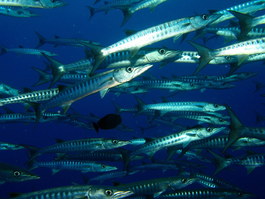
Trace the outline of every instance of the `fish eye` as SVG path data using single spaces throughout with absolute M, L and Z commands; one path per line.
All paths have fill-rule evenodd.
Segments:
M 126 70 L 129 74 L 130 73 L 133 71 L 132 67 L 127 67 Z
M 105 195 L 109 196 L 113 195 L 113 191 L 108 189 L 109 190 L 105 190 Z
M 14 170 L 13 175 L 17 177 L 21 175 L 21 172 L 17 171 L 15 171 Z
M 188 181 L 186 180 L 188 179 L 185 178 L 181 179 L 182 184 L 183 183 L 186 183 Z
M 208 18 L 208 16 L 207 15 L 203 15 L 200 17 L 204 20 L 207 20 Z
M 165 54 L 166 50 L 165 49 L 161 49 L 157 52 L 160 52 L 158 53 L 162 55 Z
M 214 104 L 214 107 L 217 108 L 220 106 L 218 104 Z
M 106 168 L 106 165 L 102 164 L 101 166 L 102 168 Z
M 113 140 L 112 143 L 114 144 L 118 144 L 118 140 Z
M 206 129 L 207 132 L 211 132 L 212 130 L 212 128 L 208 127 Z
M 231 60 L 232 59 L 231 56 L 225 56 L 226 61 L 227 60 Z

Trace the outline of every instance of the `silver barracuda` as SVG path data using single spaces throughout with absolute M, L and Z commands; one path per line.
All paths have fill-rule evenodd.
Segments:
M 150 8 L 152 10 L 154 9 L 159 5 L 167 1 L 168 0 L 145 0 L 138 2 L 130 6 L 126 9 L 122 9 L 124 17 L 122 24 L 123 25 L 129 20 L 130 16 L 139 10 L 146 8 Z
M 90 151 L 92 152 L 97 151 L 117 148 L 130 144 L 130 141 L 119 140 L 115 139 L 95 138 L 90 138 L 86 139 L 74 140 L 60 142 L 61 141 L 56 144 L 39 149 L 38 148 L 27 146 L 30 151 L 33 157 L 35 157 L 41 154 L 46 153 L 62 153 L 73 152 Z
M 18 144 L 13 144 L 5 142 L 0 142 L 0 150 L 15 150 L 24 149 L 24 147 Z
M 138 100 L 139 104 L 138 106 L 139 110 L 140 111 L 153 110 L 160 111 L 162 115 L 169 112 L 176 111 L 190 111 L 209 112 L 222 111 L 226 109 L 226 107 L 222 105 L 205 102 L 169 102 L 153 104 L 145 104 L 142 102 Z
M 78 170 L 84 173 L 89 172 L 105 172 L 115 170 L 117 170 L 117 167 L 104 164 L 90 161 L 72 160 L 59 160 L 55 161 L 48 161 L 44 162 L 34 161 L 32 164 L 31 169 L 34 169 L 40 167 L 51 168 L 53 173 L 53 174 L 58 172 L 61 170 L 66 170 L 64 169 L 73 170 Z
M 138 149 L 132 152 L 132 156 L 135 155 L 141 154 L 143 153 L 149 155 L 147 156 L 152 156 L 158 151 L 165 148 L 173 146 L 181 146 L 184 148 L 188 146 L 191 142 L 209 137 L 220 132 L 221 131 L 225 129 L 225 127 L 208 127 L 206 128 L 195 128 L 187 130 L 181 131 L 181 132 L 162 137 L 154 139 L 154 140 L 147 143 L 143 145 Z
M 47 44 L 51 44 L 55 46 L 55 47 L 63 45 L 78 46 L 84 47 L 88 47 L 96 49 L 102 48 L 102 47 L 99 43 L 87 40 L 74 38 L 62 38 L 58 36 L 53 37 L 55 38 L 48 39 L 41 35 L 40 33 L 36 32 L 35 32 L 38 38 L 38 42 L 39 42 L 36 47 L 37 48 L 47 43 Z
M 15 6 L 24 7 L 41 8 L 51 8 L 60 7 L 65 5 L 66 4 L 61 1 L 57 0 L 54 1 L 54 0 L 21 0 L 10 1 L 8 0 L 0 0 L 0 5 L 5 6 Z
M 37 49 L 31 48 L 22 48 L 24 47 L 18 48 L 8 48 L 0 47 L 0 55 L 8 52 L 11 52 L 20 54 L 35 55 L 41 56 L 45 54 L 45 55 L 50 56 L 57 56 L 57 54 L 44 50 Z
M 91 78 L 77 83 L 72 86 L 68 87 L 64 89 L 57 95 L 44 103 L 39 107 L 40 111 L 44 111 L 50 108 L 59 106 L 63 106 L 65 111 L 67 111 L 71 104 L 76 101 L 87 96 L 97 92 L 100 92 L 102 98 L 107 93 L 108 89 L 126 82 L 138 76 L 153 66 L 151 65 L 146 65 L 144 66 L 130 67 L 117 69 L 108 71 L 92 77 Z M 36 114 L 39 115 L 39 113 Z
M 164 178 L 157 178 L 149 180 L 141 181 L 136 182 L 127 184 L 119 185 L 118 188 L 124 188 L 122 189 L 133 191 L 136 196 L 139 195 L 151 195 L 155 198 L 160 196 L 162 194 L 168 190 L 173 189 L 173 190 L 177 189 L 181 189 L 196 182 L 196 178 L 190 177 L 166 177 Z
M 28 10 L 20 8 L 16 9 L 8 6 L 0 6 L 0 14 L 8 16 L 17 17 L 29 17 L 38 16 L 38 15 Z
M 208 151 L 214 156 L 215 160 L 216 168 L 215 174 L 219 173 L 220 171 L 229 166 L 233 164 L 238 165 L 245 166 L 249 174 L 250 173 L 255 169 L 255 168 L 260 167 L 265 165 L 265 155 L 264 153 L 258 154 L 246 155 L 242 157 L 238 158 L 237 157 L 231 158 L 225 158 L 211 151 Z
M 59 93 L 59 89 L 57 88 L 52 88 L 50 89 L 40 90 L 26 93 L 20 94 L 12 97 L 4 98 L 0 99 L 0 106 L 3 106 L 9 104 L 19 103 L 36 102 L 48 100 L 55 96 Z
M 173 193 L 164 194 L 159 197 L 159 198 L 164 199 L 188 199 L 207 198 L 222 198 L 231 199 L 235 198 L 240 199 L 247 199 L 251 197 L 253 195 L 237 190 L 226 189 L 220 188 L 222 189 L 198 189 L 184 190 L 176 191 Z
M 63 199 L 61 198 L 68 199 L 79 198 L 100 199 L 120 199 L 131 195 L 134 193 L 131 191 L 125 190 L 120 188 L 108 186 L 102 186 L 86 185 L 82 186 L 79 185 L 75 186 L 67 186 L 54 188 L 43 190 L 27 193 L 22 194 L 17 196 L 18 197 L 14 197 L 14 199 L 36 199 L 40 198 L 53 199 Z
M 194 73 L 195 74 L 197 73 L 203 68 L 212 60 L 216 57 L 221 56 L 219 57 L 228 56 L 238 56 L 237 64 L 239 65 L 246 61 L 248 59 L 249 55 L 260 54 L 261 54 L 265 53 L 265 37 L 254 39 L 253 39 L 241 42 L 234 44 L 221 48 L 213 50 L 211 50 L 205 47 L 200 45 L 193 42 L 190 42 L 192 46 L 196 48 L 200 56 L 200 61 L 199 65 Z
M 126 50 L 130 50 L 132 53 L 132 55 L 135 55 L 139 49 L 145 46 L 167 39 L 173 37 L 177 38 L 186 33 L 197 30 L 210 24 L 214 21 L 220 17 L 220 15 L 200 15 L 202 16 L 189 17 L 175 20 L 158 25 L 138 32 L 121 40 L 114 44 L 104 48 L 100 50 L 100 54 L 97 59 L 95 63 L 101 63 L 104 58 L 109 55 L 113 53 Z
M 29 180 L 36 180 L 40 178 L 40 177 L 22 168 L 15 166 L 3 163 L 0 163 L 0 184 L 2 184 L 6 182 L 21 182 Z
M 263 0 L 251 0 L 238 5 L 233 6 L 226 9 L 214 12 L 214 14 L 222 14 L 222 16 L 213 22 L 212 21 L 212 25 L 217 24 L 221 22 L 225 21 L 234 17 L 234 15 L 229 12 L 231 11 L 235 11 L 243 13 L 253 13 L 257 11 L 265 9 L 265 1 Z

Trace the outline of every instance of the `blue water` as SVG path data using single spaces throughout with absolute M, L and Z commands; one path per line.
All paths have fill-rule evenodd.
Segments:
M 41 16 L 30 18 L 17 18 L 1 16 L 0 31 L 1 29 L 0 45 L 11 48 L 21 45 L 25 47 L 33 48 L 39 43 L 34 31 L 37 31 L 49 39 L 55 35 L 67 38 L 81 38 L 95 41 L 107 46 L 125 37 L 124 29 L 141 30 L 171 20 L 204 13 L 210 10 L 220 10 L 244 2 L 240 0 L 233 1 L 229 0 L 216 1 L 210 0 L 171 0 L 159 6 L 152 12 L 146 9 L 135 13 L 124 27 L 120 27 L 122 20 L 122 13 L 118 10 L 111 11 L 107 14 L 98 13 L 89 21 L 89 11 L 86 6 L 93 4 L 91 0 L 81 1 L 74 1 L 66 0 L 67 6 L 59 8 L 43 10 L 39 9 L 31 9 Z M 1 124 L 1 141 L 42 147 L 54 144 L 56 138 L 68 140 L 92 137 L 107 137 L 123 139 L 130 139 L 134 137 L 150 137 L 166 135 L 172 133 L 168 127 L 163 126 L 149 130 L 143 134 L 138 127 L 147 126 L 144 117 L 122 112 L 123 124 L 135 130 L 131 132 L 124 132 L 116 130 L 102 131 L 98 134 L 94 131 L 56 122 L 35 124 Z M 251 79 L 237 82 L 235 88 L 224 90 L 214 90 L 182 92 L 178 93 L 172 100 L 178 101 L 206 101 L 230 105 L 240 118 L 243 123 L 248 126 L 264 126 L 264 123 L 255 123 L 256 113 L 264 114 L 264 98 L 259 96 L 262 92 L 254 93 L 255 87 L 253 80 L 264 81 L 265 70 L 263 62 L 255 62 L 242 67 L 238 72 L 257 72 L 257 76 Z M 0 57 L 1 68 L 0 81 L 18 89 L 31 88 L 35 90 L 47 88 L 48 84 L 33 88 L 32 85 L 38 80 L 38 75 L 31 67 L 45 68 L 44 57 L 8 53 Z M 52 176 L 50 169 L 38 168 L 32 172 L 41 176 L 40 180 L 0 185 L 0 198 L 6 198 L 10 192 L 27 192 L 60 186 L 85 183 L 82 174 L 88 179 L 97 175 L 92 173 L 85 174 L 75 171 L 62 171 Z M 81 114 L 93 113 L 101 117 L 115 111 L 112 101 L 124 107 L 131 107 L 137 104 L 134 98 L 131 94 L 116 96 L 112 93 L 108 93 L 102 100 L 97 93 L 75 102 L 72 106 L 74 110 Z M 254 194 L 265 199 L 264 186 L 265 168 L 257 168 L 249 176 L 244 168 L 235 166 L 221 172 L 218 177 L 234 184 L 245 190 Z M 57 59 L 64 63 L 69 63 L 84 58 L 83 48 L 67 46 L 54 47 L 48 44 L 41 48 L 58 54 Z M 192 73 L 196 66 L 195 64 L 169 64 L 160 70 L 156 65 L 144 75 L 168 76 L 175 75 L 187 75 Z M 24 167 L 28 157 L 27 150 L 19 151 L 0 151 L 0 161 Z M 154 175 L 158 177 L 175 175 L 175 172 L 150 171 L 143 175 L 137 175 L 118 180 L 123 183 L 152 178 Z M 187 42 L 191 37 L 191 34 L 183 43 L 177 42 L 173 43 L 172 38 L 152 45 L 157 47 L 166 46 L 173 49 L 194 50 Z M 145 94 L 137 95 L 147 103 L 157 102 L 161 101 L 161 97 L 169 95 L 166 91 L 153 90 Z M 210 65 L 201 73 L 208 74 L 223 74 L 228 71 L 228 67 L 223 65 Z M 222 39 L 215 39 L 206 44 L 212 49 L 224 46 Z M 213 165 L 207 164 L 204 170 L 208 174 L 213 173 L 214 169 Z M 23 111 L 23 107 L 19 105 L 9 106 L 14 111 Z M 163 159 L 164 152 L 156 157 Z M 197 124 L 191 121 L 190 126 Z M 106 184 L 112 184 L 109 180 Z

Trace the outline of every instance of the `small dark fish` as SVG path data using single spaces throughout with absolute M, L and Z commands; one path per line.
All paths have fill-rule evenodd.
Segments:
M 93 126 L 97 133 L 98 131 L 99 133 L 99 129 L 112 129 L 118 126 L 122 121 L 121 116 L 117 114 L 108 114 L 106 115 L 102 118 L 97 121 L 99 122 L 93 122 Z

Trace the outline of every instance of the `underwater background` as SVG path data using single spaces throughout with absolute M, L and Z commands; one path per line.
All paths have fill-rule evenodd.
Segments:
M 206 13 L 210 10 L 220 10 L 246 1 L 240 0 L 170 0 L 158 6 L 152 11 L 146 9 L 136 12 L 125 25 L 121 27 L 122 13 L 118 10 L 112 10 L 105 14 L 101 12 L 89 19 L 88 5 L 94 5 L 92 0 L 78 0 L 74 1 L 66 0 L 67 6 L 51 9 L 32 9 L 40 16 L 28 18 L 19 18 L 4 16 L 0 16 L 1 20 L 0 26 L 1 32 L 0 45 L 9 48 L 15 48 L 19 46 L 30 48 L 35 48 L 39 40 L 34 32 L 38 32 L 47 38 L 57 35 L 63 38 L 80 38 L 98 42 L 105 47 L 122 39 L 126 36 L 124 31 L 128 29 L 133 30 L 141 30 L 171 20 Z M 110 91 L 102 100 L 98 93 L 89 96 L 75 102 L 72 106 L 75 112 L 85 115 L 92 113 L 100 117 L 110 113 L 115 113 L 114 103 L 122 107 L 134 107 L 137 103 L 133 95 L 136 95 L 146 103 L 161 102 L 161 98 L 165 96 L 168 100 L 177 101 L 203 101 L 230 105 L 245 126 L 263 127 L 265 123 L 261 122 L 257 123 L 256 118 L 257 113 L 264 115 L 264 97 L 260 96 L 265 90 L 256 93 L 254 81 L 264 82 L 265 73 L 263 61 L 244 64 L 237 72 L 257 72 L 256 76 L 246 80 L 236 82 L 234 88 L 219 90 L 207 89 L 203 91 L 198 90 L 177 92 L 174 96 L 168 98 L 169 92 L 155 89 L 143 94 L 122 94 L 118 96 Z M 140 137 L 158 137 L 172 133 L 172 128 L 164 125 L 144 130 L 140 127 L 147 127 L 148 123 L 145 115 L 136 115 L 129 113 L 121 113 L 122 123 L 133 130 L 131 131 L 123 131 L 116 129 L 106 131 L 102 130 L 98 134 L 94 129 L 89 130 L 84 128 L 56 122 L 38 123 L 0 123 L 1 135 L 1 141 L 43 147 L 54 144 L 56 139 L 68 140 L 95 137 L 114 138 L 127 140 Z M 7 53 L 0 56 L 0 81 L 17 89 L 29 88 L 36 90 L 48 88 L 47 84 L 36 87 L 31 86 L 38 80 L 38 75 L 31 67 L 45 68 L 45 57 L 11 53 Z M 0 185 L 0 198 L 7 198 L 10 192 L 28 192 L 55 187 L 76 184 L 84 184 L 97 173 L 82 173 L 78 171 L 63 170 L 53 176 L 49 168 L 36 168 L 32 172 L 42 177 L 38 180 L 13 183 L 7 183 Z M 217 176 L 260 198 L 265 198 L 264 187 L 265 168 L 261 167 L 254 170 L 251 174 L 247 174 L 246 169 L 241 166 L 232 166 L 220 172 Z M 170 77 L 174 75 L 189 75 L 195 70 L 196 64 L 176 63 L 170 63 L 161 68 L 156 64 L 142 76 L 152 75 L 157 77 L 161 76 Z M 55 47 L 46 43 L 40 48 L 59 54 L 55 58 L 63 63 L 70 63 L 85 57 L 84 49 L 80 47 L 66 46 Z M 17 151 L 0 151 L 0 161 L 27 168 L 28 150 L 19 150 Z M 164 177 L 176 175 L 176 171 L 166 171 L 150 170 L 143 175 L 137 174 L 114 180 L 121 183 L 125 183 L 157 177 Z M 194 33 L 190 33 L 183 42 L 170 39 L 155 43 L 152 47 L 161 47 L 165 46 L 171 49 L 190 50 L 195 50 L 187 41 L 191 40 Z M 209 65 L 200 73 L 210 75 L 221 75 L 227 73 L 230 66 L 222 65 Z M 207 42 L 208 47 L 214 49 L 224 46 L 223 39 L 217 37 Z M 196 126 L 197 122 L 182 119 L 176 123 L 186 126 Z M 24 112 L 24 107 L 19 104 L 7 106 L 15 112 Z M 214 164 L 205 164 L 204 173 L 211 175 L 214 171 Z M 165 157 L 165 152 L 158 152 L 155 158 L 162 161 Z M 105 185 L 112 185 L 113 181 L 104 181 Z M 256 148 L 256 152 L 263 152 L 263 148 Z M 121 169 L 121 163 L 112 163 L 117 166 Z M 203 43 L 198 38 L 197 43 Z

